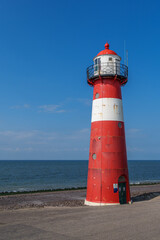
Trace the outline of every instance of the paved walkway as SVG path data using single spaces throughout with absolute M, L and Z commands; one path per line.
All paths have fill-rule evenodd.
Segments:
M 12 210 L 4 210 L 0 212 L 0 240 L 53 240 L 94 240 L 132 240 L 130 239 L 139 240 L 160 240 L 160 197 L 156 197 L 151 200 L 138 202 L 131 205 L 110 206 L 100 207 L 52 207 Z

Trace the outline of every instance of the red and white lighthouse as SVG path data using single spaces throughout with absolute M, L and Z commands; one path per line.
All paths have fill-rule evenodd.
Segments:
M 89 162 L 88 171 L 87 194 L 85 204 L 94 206 L 122 204 L 126 203 L 130 203 L 130 197 L 129 180 L 127 160 L 124 125 L 122 101 L 121 90 L 121 86 L 126 84 L 128 77 L 128 67 L 120 63 L 121 59 L 115 52 L 109 49 L 109 44 L 105 43 L 105 49 L 98 54 L 93 60 L 94 64 L 87 68 L 87 80 L 89 85 L 93 86 L 93 98 L 92 109 L 91 128 L 90 143 Z

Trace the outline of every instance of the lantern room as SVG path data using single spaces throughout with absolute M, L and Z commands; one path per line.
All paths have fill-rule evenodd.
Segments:
M 94 74 L 95 76 L 100 74 L 101 75 L 106 74 L 111 75 L 120 74 L 120 64 L 121 58 L 113 51 L 109 49 L 109 45 L 107 42 L 105 45 L 105 50 L 102 51 L 93 59 L 94 63 Z
M 93 60 L 94 64 L 87 68 L 87 75 L 88 83 L 91 85 L 93 85 L 93 83 L 99 76 L 104 77 L 111 77 L 116 76 L 120 81 L 123 86 L 127 81 L 128 73 L 128 67 L 123 64 L 120 63 L 121 59 L 121 57 L 119 56 L 113 51 L 109 49 L 109 45 L 107 42 L 105 45 L 105 49 L 98 53 L 97 55 Z

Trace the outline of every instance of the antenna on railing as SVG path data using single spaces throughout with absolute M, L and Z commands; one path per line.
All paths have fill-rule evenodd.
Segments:
M 126 65 L 126 43 L 124 39 L 124 65 Z
M 126 41 L 124 39 L 124 65 L 127 65 L 128 67 L 128 50 L 126 50 Z
M 127 68 L 128 66 L 128 50 L 126 50 L 126 54 L 127 64 Z

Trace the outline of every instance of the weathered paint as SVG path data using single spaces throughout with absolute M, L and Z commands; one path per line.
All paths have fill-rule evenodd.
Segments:
M 125 134 L 123 115 L 122 103 L 121 88 L 121 84 L 119 80 L 115 77 L 105 78 L 100 77 L 93 82 L 94 89 L 93 94 L 92 117 L 91 126 L 90 147 L 89 158 L 88 173 L 87 190 L 87 194 L 85 204 L 94 206 L 111 205 L 120 204 L 119 197 L 119 191 L 114 191 L 114 186 L 118 186 L 119 179 L 125 180 L 126 186 L 126 202 L 130 204 L 130 197 L 129 180 L 126 149 Z
M 96 99 L 96 93 L 99 93 L 99 98 L 117 98 L 122 99 L 121 91 L 121 87 L 120 82 L 115 79 L 111 78 L 106 78 L 108 79 L 100 79 L 96 80 L 95 85 L 94 83 L 93 96 L 93 100 Z
M 85 205 L 92 206 L 101 206 L 114 205 L 120 205 L 120 203 L 100 203 L 94 202 L 90 202 L 86 200 L 85 201 Z
M 122 121 L 123 123 L 123 113 L 122 100 L 117 98 L 99 98 L 94 100 L 93 99 L 92 110 L 92 117 L 91 122 L 100 121 Z

